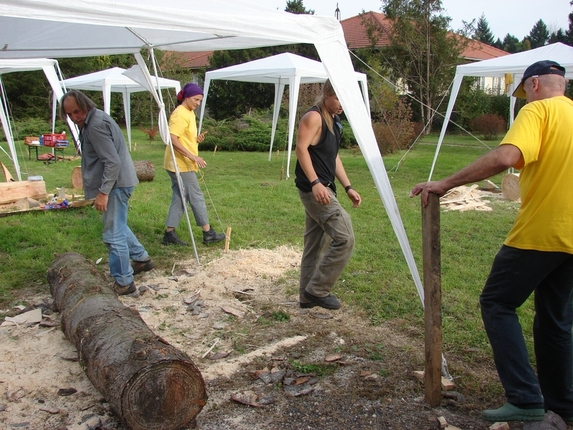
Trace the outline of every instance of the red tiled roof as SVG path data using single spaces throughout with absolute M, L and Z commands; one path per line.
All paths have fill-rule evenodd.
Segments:
M 179 67 L 189 68 L 192 69 L 196 69 L 209 66 L 209 57 L 212 55 L 213 51 L 184 52 L 168 51 L 165 55 L 166 61 L 175 63 Z
M 390 27 L 391 23 L 384 14 L 372 11 L 340 21 L 343 29 L 346 41 L 349 49 L 355 49 L 373 46 L 370 38 L 368 36 L 366 23 L 372 23 L 374 27 L 379 29 L 375 35 L 376 42 L 375 46 L 380 47 L 388 46 L 390 42 L 387 31 Z M 508 55 L 508 53 L 502 50 L 483 43 L 476 40 L 470 40 L 467 46 L 462 53 L 463 58 L 474 61 L 484 60 Z
M 374 23 L 375 27 L 381 29 L 375 36 L 377 40 L 376 47 L 382 47 L 390 45 L 388 34 L 383 30 L 390 27 L 391 23 L 384 14 L 371 11 L 341 21 L 341 23 L 347 44 L 350 49 L 355 49 L 369 47 L 373 44 L 367 34 L 367 29 L 364 25 L 364 21 Z M 484 60 L 509 55 L 507 52 L 475 40 L 470 40 L 462 55 L 464 59 L 475 61 Z M 169 51 L 170 61 L 177 61 L 179 66 L 192 69 L 196 69 L 209 66 L 209 61 L 212 51 L 192 52 L 177 52 Z

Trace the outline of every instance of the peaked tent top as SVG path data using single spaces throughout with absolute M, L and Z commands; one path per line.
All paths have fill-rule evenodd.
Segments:
M 147 91 L 147 88 L 136 82 L 124 74 L 126 69 L 116 67 L 71 78 L 66 79 L 60 82 L 67 88 L 94 91 L 101 91 L 108 86 L 112 92 L 122 92 L 127 93 Z M 179 81 L 165 78 L 158 78 L 160 88 L 175 88 L 177 93 L 181 87 Z
M 290 53 L 284 53 L 260 59 L 207 72 L 206 77 L 213 79 L 226 79 L 236 81 L 268 83 L 275 83 L 283 79 L 288 83 L 288 78 L 294 75 L 300 75 L 300 84 L 311 83 L 318 83 L 323 82 L 327 79 L 327 75 L 324 66 L 321 62 Z M 355 72 L 359 75 L 365 75 L 361 73 Z

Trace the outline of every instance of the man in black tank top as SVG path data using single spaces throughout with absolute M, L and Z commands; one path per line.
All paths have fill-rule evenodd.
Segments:
M 327 81 L 317 102 L 302 118 L 299 124 L 296 146 L 297 163 L 295 170 L 295 182 L 306 213 L 304 240 L 304 248 L 301 263 L 301 270 L 299 292 L 300 308 L 310 308 L 317 306 L 334 310 L 340 308 L 340 302 L 330 292 L 351 257 L 355 239 L 350 217 L 337 200 L 335 177 L 339 181 L 355 208 L 361 204 L 361 196 L 352 188 L 338 153 L 341 137 L 341 125 L 337 115 L 342 110 L 337 97 L 329 81 Z

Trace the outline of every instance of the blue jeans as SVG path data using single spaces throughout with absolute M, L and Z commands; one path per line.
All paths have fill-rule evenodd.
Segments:
M 109 194 L 108 198 L 107 209 L 103 214 L 102 218 L 103 222 L 103 241 L 108 249 L 108 253 L 110 273 L 117 283 L 123 286 L 130 285 L 133 281 L 133 270 L 131 266 L 130 259 L 134 261 L 145 261 L 149 259 L 149 256 L 145 249 L 140 243 L 127 225 L 128 203 L 134 187 L 125 187 L 121 188 L 113 188 Z
M 493 350 L 496 367 L 508 402 L 517 405 L 544 403 L 545 408 L 566 417 L 573 416 L 573 344 L 572 339 L 573 311 L 573 255 L 560 252 L 546 252 L 513 248 L 504 245 L 496 256 L 488 279 L 480 297 L 483 322 Z M 530 363 L 521 327 L 516 311 L 534 292 L 535 313 L 533 329 L 535 354 L 537 363 L 537 377 Z
M 197 225 L 202 227 L 209 224 L 205 200 L 197 179 L 196 172 L 191 171 L 189 172 L 180 172 L 180 174 L 185 193 L 185 199 L 190 205 Z M 176 228 L 179 224 L 184 214 L 184 208 L 176 173 L 167 170 L 172 182 L 172 198 L 166 222 L 166 226 Z
M 346 266 L 352 254 L 355 241 L 350 215 L 342 208 L 333 191 L 330 191 L 330 203 L 326 205 L 321 204 L 316 201 L 312 192 L 303 192 L 299 190 L 299 195 L 304 206 L 306 217 L 304 239 L 304 248 L 302 257 L 299 290 L 300 302 L 305 303 L 309 301 L 303 297 L 304 290 L 317 297 L 327 297 Z

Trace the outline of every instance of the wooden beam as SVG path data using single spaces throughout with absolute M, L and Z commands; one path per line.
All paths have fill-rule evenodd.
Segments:
M 439 197 L 435 194 L 430 193 L 427 207 L 422 207 L 423 270 L 424 289 L 425 349 L 425 378 L 424 383 L 425 399 L 431 407 L 438 407 L 441 402 L 441 376 L 442 354 L 441 301 L 441 271 L 440 248 L 440 208 Z
M 47 196 L 45 181 L 17 181 L 15 182 L 5 182 L 7 183 L 0 182 L 0 204 L 4 204 L 14 202 L 21 199 L 30 198 L 37 200 L 45 199 Z

